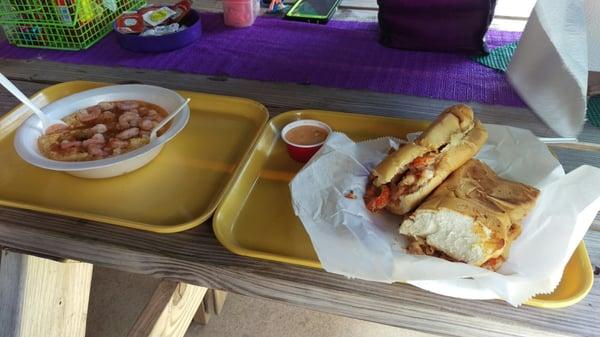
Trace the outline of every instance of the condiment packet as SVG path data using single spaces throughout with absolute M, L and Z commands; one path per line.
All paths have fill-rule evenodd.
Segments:
M 178 23 L 174 23 L 169 25 L 163 26 L 158 26 L 152 29 L 149 29 L 141 33 L 140 36 L 160 36 L 174 33 L 180 31 L 181 29 L 180 25 Z
M 178 13 L 168 7 L 162 7 L 158 9 L 146 12 L 143 14 L 143 18 L 146 23 L 152 26 L 156 26 L 164 22 Z
M 174 22 L 178 22 L 185 17 L 190 10 L 192 6 L 192 2 L 188 0 L 183 0 L 169 7 L 172 9 L 177 13 L 175 15 L 171 17 L 171 21 Z
M 144 29 L 144 21 L 141 15 L 136 12 L 125 12 L 117 18 L 115 23 L 117 31 L 123 34 L 143 33 Z
M 165 6 L 160 5 L 155 5 L 149 4 L 138 9 L 137 12 L 139 14 L 143 16 L 146 12 L 157 10 Z

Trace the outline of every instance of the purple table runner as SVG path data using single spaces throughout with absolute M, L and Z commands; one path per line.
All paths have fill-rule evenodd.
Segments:
M 165 70 L 257 80 L 311 84 L 329 87 L 366 90 L 468 102 L 477 102 L 513 106 L 526 106 L 507 81 L 504 74 L 474 62 L 467 55 L 406 51 L 386 48 L 378 44 L 378 29 L 376 23 L 341 21 L 333 21 L 326 25 L 307 24 L 260 16 L 253 26 L 245 29 L 235 29 L 224 26 L 222 16 L 217 14 L 201 14 L 203 34 L 195 43 L 183 49 L 161 54 L 141 54 L 121 49 L 112 33 L 90 49 L 78 52 L 17 48 L 5 42 L 0 44 L 0 56 L 5 58 L 24 59 L 38 59 L 79 64 L 114 66 L 145 69 Z M 491 30 L 487 36 L 488 45 L 492 48 L 518 40 L 520 33 L 496 31 Z

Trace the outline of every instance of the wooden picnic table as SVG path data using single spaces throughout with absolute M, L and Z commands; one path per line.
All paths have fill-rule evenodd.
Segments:
M 501 301 L 473 301 L 440 296 L 406 284 L 384 284 L 350 279 L 320 270 L 238 256 L 225 249 L 215 238 L 209 221 L 191 230 L 175 234 L 156 234 L 95 222 L 0 206 L 0 246 L 26 253 L 87 262 L 91 264 L 244 295 L 281 301 L 315 310 L 431 333 L 460 336 L 467 335 L 503 336 L 532 335 L 600 335 L 600 289 L 598 272 L 600 264 L 600 215 L 584 238 L 592 263 L 596 270 L 594 286 L 588 296 L 578 304 L 564 309 L 543 309 L 526 306 L 515 308 Z M 453 102 L 426 98 L 287 83 L 276 83 L 170 72 L 57 63 L 40 60 L 11 60 L 0 57 L 0 70 L 28 95 L 57 83 L 76 80 L 122 83 L 140 82 L 169 88 L 251 98 L 266 105 L 272 116 L 289 110 L 309 108 L 418 119 L 430 119 Z M 576 144 L 556 144 L 551 147 L 567 171 L 585 164 L 600 167 L 600 130 L 587 123 Z M 558 137 L 529 109 L 475 104 L 474 108 L 483 122 L 503 124 L 527 128 L 542 137 Z M 375 19 L 376 13 L 371 7 L 363 8 L 354 0 L 338 12 L 338 18 Z M 0 114 L 9 112 L 18 102 L 4 90 L 0 90 Z M 219 1 L 203 1 L 199 6 L 210 9 L 220 8 Z

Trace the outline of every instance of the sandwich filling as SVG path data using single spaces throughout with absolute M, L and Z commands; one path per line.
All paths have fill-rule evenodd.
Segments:
M 416 158 L 406 166 L 400 169 L 396 175 L 388 182 L 379 186 L 375 183 L 376 177 L 371 175 L 364 197 L 365 203 L 368 209 L 373 212 L 383 209 L 391 203 L 399 200 L 404 196 L 414 193 L 429 182 L 436 174 L 436 169 L 445 152 L 454 146 L 458 146 L 461 142 L 474 128 L 474 123 L 466 129 L 451 135 L 447 143 L 442 145 L 438 148 L 424 154 Z M 419 144 L 418 139 L 415 143 Z
M 382 185 L 378 187 L 373 184 L 374 176 L 371 177 L 368 186 L 365 196 L 365 200 L 367 207 L 370 211 L 375 212 L 386 207 L 390 202 L 398 200 L 403 196 L 412 193 L 416 191 L 434 177 L 437 162 L 439 158 L 439 154 L 434 152 L 430 152 L 422 156 L 418 157 L 411 162 L 404 171 L 399 172 L 389 183 Z

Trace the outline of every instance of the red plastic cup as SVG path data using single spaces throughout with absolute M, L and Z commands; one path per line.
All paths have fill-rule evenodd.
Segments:
M 326 140 L 319 143 L 308 145 L 302 145 L 293 143 L 289 141 L 286 137 L 287 133 L 291 130 L 300 126 L 308 125 L 315 126 L 319 127 L 326 131 L 329 135 L 332 131 L 330 127 L 326 124 L 320 121 L 316 120 L 300 120 L 289 123 L 283 129 L 281 134 L 282 138 L 286 144 L 289 155 L 295 160 L 304 163 L 308 161 L 321 147 L 325 142 Z
M 256 0 L 223 0 L 222 4 L 223 6 L 224 22 L 227 26 L 240 28 L 252 26 L 257 16 L 259 9 L 259 5 Z

